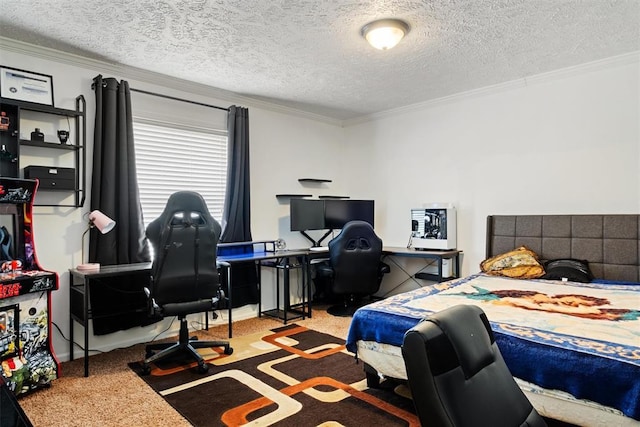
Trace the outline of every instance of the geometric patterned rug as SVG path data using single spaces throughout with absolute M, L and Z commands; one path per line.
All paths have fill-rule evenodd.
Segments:
M 253 425 L 258 426 L 364 426 L 373 425 L 396 426 L 420 426 L 405 386 L 384 381 L 378 389 L 367 389 L 363 368 L 344 347 L 344 340 L 297 325 L 292 324 L 272 330 L 230 339 L 233 355 L 224 355 L 221 349 L 199 350 L 210 366 L 206 374 L 197 373 L 195 363 L 182 364 L 178 361 L 163 362 L 153 366 L 150 375 L 141 375 L 142 379 L 196 427 Z M 140 376 L 142 366 L 138 362 L 128 365 Z

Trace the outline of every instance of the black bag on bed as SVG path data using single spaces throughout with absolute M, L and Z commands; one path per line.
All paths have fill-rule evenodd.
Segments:
M 585 260 L 569 259 L 558 259 L 547 261 L 544 266 L 545 275 L 541 277 L 543 279 L 556 280 L 566 280 L 574 282 L 578 282 L 587 283 L 592 281 L 594 277 L 589 267 L 589 263 Z

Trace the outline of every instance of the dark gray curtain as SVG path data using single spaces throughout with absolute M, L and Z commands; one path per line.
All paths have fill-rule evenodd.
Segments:
M 250 167 L 249 144 L 249 117 L 248 109 L 231 105 L 229 109 L 227 125 L 228 133 L 228 164 L 226 196 L 223 215 L 223 232 L 220 242 L 247 242 L 252 240 L 250 225 Z M 238 307 L 248 304 L 255 304 L 259 301 L 257 272 L 255 262 L 235 263 L 231 266 L 232 307 Z
M 93 228 L 90 232 L 89 261 L 106 265 L 144 262 L 150 260 L 149 248 L 145 236 L 136 172 L 130 92 L 128 82 L 124 81 L 119 82 L 113 78 L 104 78 L 99 74 L 94 80 L 93 86 L 96 100 L 96 109 L 94 139 L 93 168 L 90 209 L 99 210 L 116 221 L 116 227 L 110 232 L 103 235 Z
M 229 109 L 227 125 L 228 131 L 228 164 L 226 198 L 224 206 L 222 242 L 240 242 L 252 240 L 250 225 L 250 176 L 249 137 L 249 114 L 247 108 L 232 106 Z

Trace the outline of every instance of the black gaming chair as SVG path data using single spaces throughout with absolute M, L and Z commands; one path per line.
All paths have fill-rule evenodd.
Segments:
M 157 343 L 148 345 L 146 349 L 145 370 L 150 371 L 149 364 L 183 350 L 191 355 L 198 363 L 198 371 L 204 372 L 208 371 L 208 366 L 195 348 L 224 347 L 225 354 L 231 354 L 233 350 L 226 341 L 205 341 L 189 340 L 186 315 L 216 310 L 224 301 L 224 294 L 220 288 L 216 253 L 221 231 L 220 225 L 210 214 L 203 198 L 197 192 L 181 191 L 171 195 L 162 214 L 147 227 L 146 234 L 155 251 L 150 288 L 146 289 L 151 315 L 157 317 L 177 316 L 181 322 L 178 343 Z
M 504 361 L 496 343 L 486 315 L 480 307 L 469 305 L 456 305 L 426 318 L 405 334 L 402 351 L 414 404 L 422 425 L 454 427 L 514 427 L 521 426 L 542 427 L 546 424 L 516 383 Z
M 390 271 L 389 266 L 381 261 L 382 251 L 382 241 L 375 233 L 372 226 L 364 221 L 349 221 L 338 235 L 328 243 L 329 255 L 329 261 L 317 265 L 316 274 L 319 279 L 327 282 L 332 294 L 342 296 L 345 303 L 329 307 L 328 312 L 336 316 L 351 316 L 358 307 L 358 300 L 364 296 L 370 296 L 378 291 L 384 274 Z

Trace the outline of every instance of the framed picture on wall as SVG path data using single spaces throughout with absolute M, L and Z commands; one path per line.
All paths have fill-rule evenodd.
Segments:
M 52 76 L 8 67 L 4 66 L 0 66 L 0 97 L 47 105 L 54 106 L 53 89 L 53 85 Z

